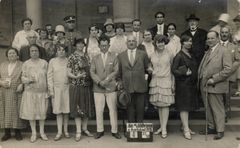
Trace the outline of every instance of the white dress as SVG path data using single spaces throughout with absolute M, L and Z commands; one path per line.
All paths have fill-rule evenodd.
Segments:
M 22 69 L 22 81 L 24 84 L 24 91 L 22 95 L 22 99 L 20 109 L 20 118 L 27 120 L 45 120 L 46 118 L 46 114 L 48 106 L 48 102 L 47 83 L 47 72 L 48 64 L 45 60 L 39 59 L 37 61 L 33 61 L 30 59 L 25 62 L 24 63 Z M 34 77 L 35 81 L 35 82 L 28 84 L 25 83 L 28 82 L 31 77 Z
M 47 76 L 48 82 L 48 88 L 50 95 L 54 96 L 52 99 L 53 114 L 68 113 L 70 112 L 69 99 L 69 86 L 67 74 L 67 62 L 68 62 L 67 58 L 62 59 L 58 58 L 54 58 L 50 60 L 49 65 Z

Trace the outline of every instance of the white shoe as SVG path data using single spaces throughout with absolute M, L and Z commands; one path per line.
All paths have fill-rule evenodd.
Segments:
M 162 129 L 160 127 L 155 133 L 154 131 L 154 135 L 159 135 L 162 131 Z
M 57 134 L 55 138 L 54 137 L 54 141 L 58 141 L 62 138 L 62 134 Z
M 45 141 L 48 141 L 48 136 L 47 138 L 46 134 L 40 134 L 41 139 Z
M 37 137 L 36 134 L 32 134 L 31 139 L 30 137 L 30 142 L 33 143 L 37 141 Z
M 187 131 L 183 133 L 185 139 L 191 140 L 192 139 L 190 131 Z

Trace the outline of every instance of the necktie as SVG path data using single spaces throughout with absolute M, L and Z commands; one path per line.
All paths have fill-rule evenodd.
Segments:
M 103 53 L 103 63 L 105 69 L 106 60 L 107 56 L 106 52 L 104 55 Z
M 158 33 L 156 33 L 162 35 L 162 27 L 161 24 L 158 28 Z
M 225 46 L 225 42 L 222 42 L 222 46 Z
M 134 54 L 132 50 L 130 53 L 130 63 L 132 67 L 134 63 L 134 58 L 133 54 Z

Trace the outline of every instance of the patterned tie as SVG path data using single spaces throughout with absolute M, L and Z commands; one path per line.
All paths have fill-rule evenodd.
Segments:
M 131 66 L 133 66 L 134 62 L 134 55 L 133 57 L 134 52 L 132 50 L 130 53 L 130 60 L 129 58 Z
M 162 35 L 162 26 L 160 25 L 158 29 L 158 33 L 156 34 Z

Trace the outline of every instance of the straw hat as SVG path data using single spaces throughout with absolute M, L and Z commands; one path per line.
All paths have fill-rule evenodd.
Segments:
M 104 27 L 108 25 L 113 25 L 114 26 L 113 20 L 110 18 L 106 19 L 106 22 L 104 23 Z
M 223 13 L 219 16 L 218 20 L 221 21 L 228 23 L 230 17 L 229 14 L 225 13 Z
M 55 33 L 56 33 L 60 32 L 65 33 L 65 30 L 63 25 L 57 25 L 55 28 Z

